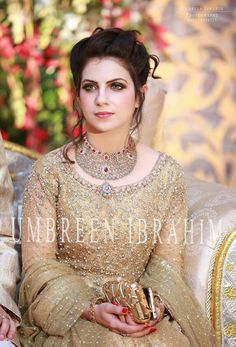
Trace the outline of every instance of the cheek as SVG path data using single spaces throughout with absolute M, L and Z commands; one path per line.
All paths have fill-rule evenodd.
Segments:
M 80 98 L 79 99 L 80 105 L 83 110 L 89 109 L 91 104 L 92 104 L 93 101 L 92 94 L 86 93 L 81 92 L 80 94 Z
M 133 91 L 128 91 L 125 93 L 123 93 L 118 96 L 120 104 L 121 105 L 129 108 L 133 108 L 133 106 L 135 102 L 135 95 Z

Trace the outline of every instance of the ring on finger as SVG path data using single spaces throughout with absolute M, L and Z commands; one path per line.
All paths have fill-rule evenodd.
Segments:
M 129 335 L 126 333 L 120 333 L 121 336 L 126 337 Z

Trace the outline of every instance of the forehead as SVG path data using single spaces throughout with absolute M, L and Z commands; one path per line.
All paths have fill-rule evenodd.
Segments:
M 122 78 L 131 79 L 129 72 L 122 61 L 117 58 L 113 57 L 103 57 L 101 58 L 98 57 L 94 58 L 90 58 L 86 64 L 82 72 L 82 78 L 95 79 L 110 79 L 122 77 Z

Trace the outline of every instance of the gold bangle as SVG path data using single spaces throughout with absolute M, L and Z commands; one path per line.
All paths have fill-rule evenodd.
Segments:
M 160 311 L 159 318 L 158 317 L 158 322 L 160 322 L 163 318 L 165 310 L 165 306 L 162 300 L 159 295 L 155 294 L 154 296 L 154 300 L 155 306 L 157 306 Z
M 96 323 L 95 310 L 95 306 L 97 305 L 93 302 L 91 302 L 89 306 L 88 313 L 89 320 L 94 323 Z
M 95 311 L 95 307 L 96 305 L 101 303 L 104 302 L 104 298 L 100 297 L 97 297 L 93 299 L 90 303 L 88 311 L 88 316 L 90 321 L 94 323 L 96 323 Z

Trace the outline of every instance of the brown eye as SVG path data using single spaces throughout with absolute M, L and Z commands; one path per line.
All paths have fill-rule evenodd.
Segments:
M 93 84 L 87 84 L 83 85 L 82 89 L 84 89 L 86 91 L 91 91 L 94 86 Z
M 112 89 L 119 90 L 121 90 L 125 88 L 126 87 L 122 84 L 117 82 L 113 83 L 112 83 L 111 87 L 112 85 Z

